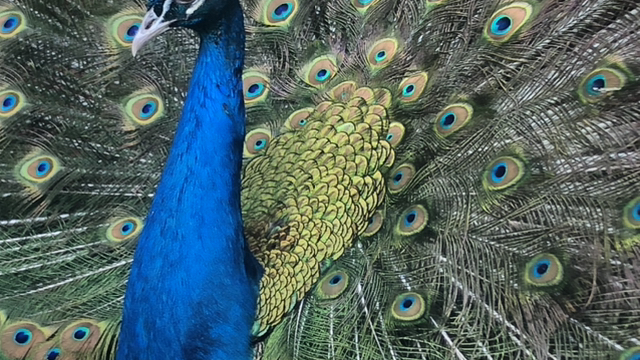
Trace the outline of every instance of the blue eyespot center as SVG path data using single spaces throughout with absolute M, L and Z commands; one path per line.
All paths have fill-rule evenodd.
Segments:
M 368 226 L 371 226 L 373 224 L 374 220 L 374 218 L 372 217 L 368 219 Z
M 8 112 L 14 109 L 17 103 L 17 99 L 15 95 L 7 95 L 3 101 L 2 104 L 2 111 L 4 112 Z
M 398 172 L 394 177 L 393 180 L 396 185 L 403 179 L 403 174 L 402 172 Z
M 403 311 L 407 311 L 411 309 L 415 304 L 416 303 L 416 299 L 413 297 L 408 297 L 404 299 L 400 305 L 400 310 Z
M 57 348 L 53 348 L 47 352 L 45 359 L 48 360 L 56 360 L 60 355 L 60 350 Z
M 127 236 L 131 234 L 134 230 L 135 228 L 135 224 L 134 226 L 133 222 L 128 221 L 124 223 L 121 228 L 121 232 L 123 236 Z M 74 332 L 74 338 L 76 334 L 76 333 L 82 329 L 86 329 L 88 333 L 88 329 L 86 328 L 80 328 Z
M 336 274 L 329 280 L 329 284 L 332 286 L 335 286 L 339 284 L 343 279 L 342 275 L 338 274 Z
M 415 221 L 417 217 L 417 212 L 414 210 L 406 214 L 404 222 L 406 227 L 410 227 Z
M 358 3 L 363 6 L 366 6 L 370 4 L 373 0 L 358 0 Z
M 267 144 L 267 141 L 263 139 L 258 139 L 254 144 L 254 149 L 257 150 L 261 150 L 265 148 Z
M 14 334 L 14 338 L 13 339 L 15 343 L 21 346 L 23 346 L 28 345 L 31 341 L 33 336 L 31 331 L 27 329 L 22 328 L 17 330 Z
M 599 74 L 590 79 L 587 84 L 587 89 L 586 89 L 589 95 L 594 96 L 598 96 L 603 94 L 601 90 L 605 88 L 606 86 L 606 80 L 604 76 Z
M 403 96 L 408 97 L 413 95 L 415 91 L 415 86 L 412 84 L 410 84 L 406 86 L 405 87 L 403 90 Z
M 638 204 L 636 204 L 633 209 L 632 212 L 633 219 L 636 221 L 640 221 L 640 203 Z
M 300 120 L 299 120 L 298 124 L 301 126 L 305 126 L 307 123 L 307 119 L 302 119 Z
M 327 80 L 331 75 L 330 71 L 326 69 L 322 69 L 318 71 L 316 75 L 316 80 L 321 82 Z
M 81 341 L 87 339 L 90 333 L 90 330 L 86 327 L 79 327 L 74 331 L 73 336 L 74 340 Z M 127 231 L 128 231 L 133 229 L 133 224 L 129 222 L 127 222 L 123 227 L 123 232 L 125 227 L 128 227 Z
M 139 115 L 141 119 L 147 119 L 151 117 L 156 112 L 157 108 L 157 104 L 153 101 L 148 101 L 150 102 L 145 103 L 140 111 L 140 115 Z
M 36 170 L 36 175 L 39 177 L 45 176 L 49 171 L 51 167 L 51 163 L 45 160 L 43 160 L 39 162 L 37 167 Z
M 506 163 L 502 162 L 499 163 L 493 167 L 491 174 L 492 180 L 494 183 L 498 183 L 502 182 L 505 178 L 507 174 L 508 170 Z
M 9 16 L 5 21 L 3 24 L 2 29 L 2 33 L 10 33 L 14 31 L 19 25 L 20 24 L 20 20 L 15 16 Z
M 276 8 L 273 12 L 273 18 L 277 20 L 283 20 L 290 16 L 293 11 L 293 5 L 290 3 L 284 3 L 276 7 Z
M 448 113 L 442 117 L 441 122 L 441 127 L 446 130 L 450 129 L 453 125 L 455 123 L 456 117 L 454 113 L 450 112 Z
M 540 278 L 546 275 L 548 272 L 551 266 L 551 262 L 550 261 L 545 259 L 546 260 L 541 260 L 537 262 L 534 266 L 533 270 L 533 274 L 535 278 Z
M 386 52 L 384 50 L 380 50 L 376 55 L 377 56 L 375 58 L 377 62 L 381 62 L 381 61 L 385 60 L 386 56 Z
M 505 15 L 501 15 L 494 20 L 491 26 L 491 32 L 497 36 L 501 36 L 505 35 L 511 30 L 512 26 L 512 19 Z
M 264 85 L 260 83 L 255 83 L 251 85 L 250 85 L 247 91 L 247 97 L 252 98 L 254 98 L 260 96 L 264 91 Z
M 387 133 L 386 139 L 387 141 L 391 141 L 393 138 L 393 134 L 389 133 L 388 135 Z
M 126 31 L 124 37 L 125 42 L 132 42 L 134 38 L 137 34 L 139 30 L 140 26 L 140 23 L 135 23 L 129 27 Z

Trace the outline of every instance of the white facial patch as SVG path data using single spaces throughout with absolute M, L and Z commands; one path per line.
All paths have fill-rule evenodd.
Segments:
M 160 20 L 163 20 L 165 15 L 169 10 L 173 1 L 174 0 L 165 0 L 163 4 L 163 8 L 162 12 L 159 17 Z
M 205 0 L 196 0 L 186 11 L 187 18 L 191 15 L 198 9 L 201 7 Z

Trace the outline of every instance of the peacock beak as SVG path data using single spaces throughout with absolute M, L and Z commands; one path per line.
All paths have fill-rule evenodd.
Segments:
M 144 17 L 138 33 L 136 34 L 132 43 L 132 53 L 135 58 L 138 51 L 142 49 L 148 42 L 169 29 L 170 24 L 176 20 L 164 20 L 165 10 L 159 17 L 155 12 L 153 8 L 151 8 Z

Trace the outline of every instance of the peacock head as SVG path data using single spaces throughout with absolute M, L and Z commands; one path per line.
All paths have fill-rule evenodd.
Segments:
M 221 19 L 225 14 L 226 6 L 236 0 L 148 0 L 148 11 L 143 20 L 139 30 L 134 39 L 132 45 L 132 52 L 134 56 L 147 43 L 170 28 L 175 27 L 184 27 L 196 30 L 200 27 L 213 25 Z

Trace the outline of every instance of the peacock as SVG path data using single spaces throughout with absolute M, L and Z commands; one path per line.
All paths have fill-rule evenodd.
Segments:
M 633 0 L 242 0 L 62 0 L 2 0 L 0 12 L 0 359 L 377 359 L 589 359 L 640 360 L 640 4 Z

